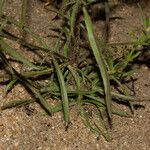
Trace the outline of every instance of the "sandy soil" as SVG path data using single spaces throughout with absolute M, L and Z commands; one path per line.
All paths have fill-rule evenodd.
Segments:
M 150 149 L 150 102 L 137 102 L 145 107 L 135 110 L 134 118 L 123 118 L 113 115 L 113 127 L 111 131 L 112 141 L 107 143 L 103 137 L 98 138 L 85 127 L 81 120 L 78 116 L 74 108 L 72 108 L 71 113 L 71 121 L 72 123 L 68 130 L 69 131 L 65 131 L 63 118 L 62 113 L 58 113 L 51 117 L 45 115 L 43 111 L 38 104 L 33 104 L 28 107 L 16 108 L 11 109 L 3 111 L 0 111 L 0 149 L 3 150 L 86 150 L 146 150 Z M 132 31 L 137 32 L 141 31 L 142 27 L 142 23 L 140 19 L 140 14 L 138 8 L 134 5 L 126 5 L 124 4 L 112 10 L 112 17 L 122 17 L 122 19 L 116 19 L 111 21 L 110 28 L 111 32 L 109 42 L 119 42 L 130 41 L 131 39 L 128 33 Z M 43 3 L 37 0 L 31 0 L 30 5 L 28 19 L 28 25 L 37 33 L 44 37 L 46 42 L 51 46 L 53 46 L 55 39 L 46 36 L 53 34 L 49 29 L 52 19 L 56 14 L 45 10 L 43 6 Z M 149 99 L 150 95 L 150 71 L 149 67 L 143 64 L 137 67 L 138 68 L 134 75 L 135 80 L 134 84 L 137 100 Z M 4 87 L 3 85 L 0 85 L 0 95 L 1 105 L 8 101 L 21 98 L 25 98 L 29 96 L 23 87 L 17 85 L 5 98 L 3 97 Z M 19 12 L 21 5 L 21 0 L 6 0 L 5 14 L 12 16 L 16 19 L 19 19 Z M 98 21 L 95 26 L 95 32 L 99 34 L 102 22 Z M 144 10 L 150 17 L 150 2 Z M 32 40 L 29 36 L 28 40 Z

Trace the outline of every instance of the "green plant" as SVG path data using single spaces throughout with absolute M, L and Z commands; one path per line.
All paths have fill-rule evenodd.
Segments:
M 120 116 L 130 117 L 131 115 L 115 105 L 117 101 L 126 103 L 132 105 L 134 98 L 127 92 L 126 87 L 121 83 L 125 78 L 130 76 L 132 72 L 128 67 L 132 65 L 131 63 L 139 54 L 135 48 L 132 49 L 117 61 L 110 52 L 110 45 L 107 43 L 100 44 L 103 42 L 98 40 L 94 33 L 92 20 L 88 12 L 92 3 L 102 3 L 98 1 L 75 0 L 71 2 L 68 0 L 63 1 L 60 9 L 56 11 L 58 16 L 63 22 L 63 24 L 57 28 L 52 28 L 60 34 L 53 49 L 47 46 L 46 44 L 40 36 L 35 34 L 30 28 L 26 26 L 26 18 L 27 0 L 23 0 L 20 21 L 17 21 L 3 14 L 3 5 L 5 1 L 4 0 L 0 2 L 0 57 L 3 67 L 4 74 L 0 75 L 0 82 L 4 82 L 6 85 L 6 94 L 18 83 L 22 84 L 26 88 L 34 95 L 34 99 L 17 100 L 3 106 L 1 109 L 25 105 L 27 105 L 36 101 L 41 104 L 48 114 L 52 115 L 54 113 L 63 110 L 66 127 L 68 127 L 70 120 L 70 108 L 75 105 L 86 126 L 90 128 L 94 133 L 101 134 L 109 141 L 110 137 L 108 133 L 107 126 L 111 126 L 111 122 L 112 114 L 116 114 Z M 16 49 L 11 46 L 6 39 L 19 43 L 22 47 L 26 47 L 31 52 L 35 54 L 40 54 L 41 50 L 44 57 L 36 61 L 30 60 L 24 56 Z M 40 44 L 38 46 L 23 40 L 23 35 L 21 38 L 7 31 L 7 27 L 12 26 L 13 25 L 19 29 L 22 34 L 25 33 L 30 35 Z M 21 64 L 22 64 L 26 71 L 20 72 L 13 67 L 11 59 L 7 58 L 6 55 Z M 57 103 L 55 106 L 51 106 L 51 102 L 47 102 L 50 98 L 57 99 Z M 112 87 L 116 85 L 120 88 L 120 93 L 112 90 Z M 86 32 L 86 38 L 88 38 L 88 43 L 82 36 L 83 32 Z M 104 54 L 103 49 L 107 49 L 109 55 L 107 56 Z M 42 77 L 44 77 L 42 82 L 36 82 Z M 146 33 L 143 41 L 149 36 Z M 111 84 L 113 80 L 116 84 Z M 63 54 L 59 52 L 63 50 Z M 108 10 L 109 5 L 106 5 Z

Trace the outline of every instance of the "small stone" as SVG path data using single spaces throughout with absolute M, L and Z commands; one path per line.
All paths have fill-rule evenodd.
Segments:
M 38 150 L 41 150 L 42 148 L 43 147 L 38 147 Z

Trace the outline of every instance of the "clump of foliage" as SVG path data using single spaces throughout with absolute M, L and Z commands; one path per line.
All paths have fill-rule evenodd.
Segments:
M 70 119 L 70 108 L 75 105 L 86 126 L 96 133 L 101 134 L 108 140 L 110 139 L 107 128 L 111 125 L 111 119 L 113 114 L 128 117 L 132 115 L 124 111 L 115 104 L 121 102 L 129 106 L 133 110 L 134 97 L 131 96 L 128 88 L 122 83 L 133 74 L 132 63 L 134 59 L 138 57 L 141 51 L 137 50 L 139 46 L 149 46 L 150 44 L 149 30 L 150 26 L 150 19 L 148 18 L 144 19 L 144 29 L 140 38 L 134 42 L 129 44 L 134 46 L 120 58 L 114 58 L 110 51 L 112 46 L 105 40 L 98 39 L 94 32 L 92 20 L 90 13 L 93 4 L 104 5 L 106 24 L 106 35 L 109 30 L 109 1 L 87 0 L 76 0 L 72 1 L 68 0 L 63 0 L 59 5 L 59 9 L 54 11 L 58 14 L 56 18 L 61 19 L 63 23 L 58 27 L 50 28 L 55 31 L 56 31 L 59 35 L 54 48 L 49 47 L 40 36 L 34 33 L 30 28 L 26 26 L 25 21 L 26 20 L 27 0 L 22 0 L 22 9 L 20 21 L 15 20 L 12 18 L 3 14 L 3 7 L 5 0 L 0 0 L 0 59 L 1 67 L 4 72 L 0 77 L 0 82 L 6 85 L 6 93 L 12 90 L 14 86 L 18 83 L 22 84 L 34 97 L 33 99 L 17 100 L 4 105 L 2 108 L 3 109 L 19 106 L 28 105 L 31 103 L 36 102 L 40 103 L 47 113 L 51 115 L 54 113 L 62 110 L 64 114 L 64 118 L 67 128 L 71 120 Z M 28 59 L 20 52 L 8 44 L 7 40 L 14 41 L 36 55 L 44 56 L 38 59 L 40 60 L 32 61 Z M 21 37 L 14 35 L 7 30 L 9 26 L 16 27 L 23 33 L 28 34 L 33 37 L 35 41 L 39 43 L 39 45 L 35 45 L 27 42 Z M 12 64 L 12 60 L 24 65 L 23 66 L 25 71 L 18 71 Z M 51 106 L 50 98 L 58 100 L 55 106 Z

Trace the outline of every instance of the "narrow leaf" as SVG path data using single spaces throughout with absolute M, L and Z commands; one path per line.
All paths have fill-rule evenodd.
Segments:
M 29 66 L 30 67 L 35 68 L 33 69 L 37 69 L 39 68 L 32 63 L 20 53 L 16 51 L 17 50 L 11 47 L 2 39 L 0 39 L 0 45 L 2 50 L 6 52 L 14 58 L 19 61 Z
M 101 49 L 98 49 L 94 35 L 92 24 L 90 17 L 85 7 L 83 7 L 83 10 L 85 22 L 88 34 L 88 36 L 90 44 L 91 47 L 97 63 L 101 74 L 104 86 L 105 96 L 105 98 L 108 114 L 111 119 L 111 96 L 110 83 L 109 78 L 106 67 L 103 56 L 102 55 Z
M 64 116 L 64 118 L 67 124 L 68 125 L 70 121 L 69 110 L 69 105 L 67 91 L 65 84 L 64 78 L 62 73 L 56 60 L 54 58 L 53 60 L 54 66 L 56 70 L 57 75 L 60 87 L 60 90 L 63 104 Z

